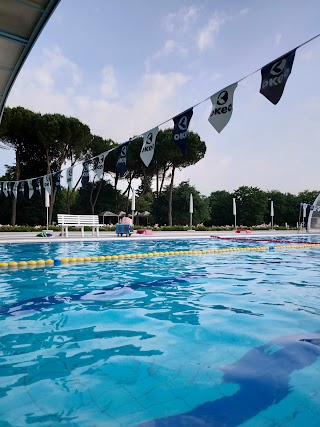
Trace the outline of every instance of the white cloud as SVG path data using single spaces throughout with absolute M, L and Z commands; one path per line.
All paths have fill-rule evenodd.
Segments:
M 250 9 L 249 8 L 245 8 L 241 10 L 240 10 L 239 14 L 243 16 L 248 14 Z
M 275 36 L 275 42 L 277 46 L 279 45 L 281 40 L 282 40 L 283 35 L 281 33 L 277 33 Z
M 104 97 L 111 98 L 115 97 L 118 95 L 116 87 L 117 84 L 114 70 L 112 66 L 106 66 L 102 69 L 101 73 L 102 77 L 101 91 Z
M 301 59 L 301 60 L 305 61 L 309 60 L 313 58 L 313 51 L 310 49 L 306 50 L 300 49 L 299 55 Z
M 57 81 L 59 75 L 70 72 L 75 75 L 81 75 L 80 69 L 60 52 L 53 55 L 48 55 L 48 51 L 44 51 L 42 58 L 34 67 L 27 63 L 22 70 L 8 99 L 8 105 L 12 107 L 19 105 L 31 110 L 43 113 L 58 113 L 76 117 L 84 123 L 89 125 L 92 132 L 106 138 L 111 138 L 118 142 L 122 142 L 132 136 L 148 130 L 178 113 L 181 106 L 181 97 L 179 93 L 190 77 L 181 73 L 163 73 L 157 72 L 145 73 L 132 91 L 122 98 L 113 98 L 116 94 L 116 81 L 113 67 L 106 66 L 101 71 L 100 80 L 90 90 L 84 85 L 73 90 L 77 79 L 73 79 L 63 86 L 58 86 Z M 95 90 L 100 87 L 100 92 Z M 172 48 L 169 44 L 168 49 Z
M 167 57 L 173 54 L 175 55 L 186 56 L 188 53 L 188 49 L 182 44 L 173 40 L 166 40 L 166 41 L 163 47 L 158 51 L 152 55 L 152 57 L 146 59 L 145 63 L 146 71 L 150 71 L 155 61 L 159 60 L 164 57 Z
M 213 17 L 209 20 L 208 24 L 200 31 L 198 38 L 198 48 L 202 51 L 206 50 L 214 45 L 215 41 L 215 37 L 230 18 L 220 13 L 216 12 Z
M 188 8 L 183 8 L 176 12 L 171 12 L 164 18 L 163 23 L 163 27 L 168 31 L 180 31 L 184 32 L 188 30 L 191 24 L 194 23 L 197 18 L 199 13 L 197 8 L 193 6 L 189 6 Z

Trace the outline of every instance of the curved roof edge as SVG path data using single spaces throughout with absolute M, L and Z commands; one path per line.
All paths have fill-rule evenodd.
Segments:
M 60 1 L 61 0 L 2 0 L 2 4 L 0 4 L 0 123 L 1 121 L 5 104 L 11 89 L 22 67 L 37 39 Z

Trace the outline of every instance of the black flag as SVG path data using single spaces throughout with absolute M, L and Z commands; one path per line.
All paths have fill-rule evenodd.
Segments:
M 173 136 L 173 140 L 175 144 L 179 147 L 184 155 L 186 155 L 188 150 L 187 140 L 188 138 L 188 127 L 193 114 L 193 110 L 192 108 L 173 118 L 174 123 Z
M 56 172 L 53 176 L 53 181 L 54 185 L 57 190 L 57 191 L 61 191 L 61 182 L 60 184 L 61 177 L 61 173 L 63 172 L 60 171 Z
M 126 167 L 127 153 L 129 141 L 120 146 L 119 148 L 118 146 L 118 151 L 119 155 L 116 166 L 116 172 L 120 175 L 118 176 L 123 177 L 126 171 Z
M 11 195 L 12 197 L 13 192 L 12 191 L 12 187 L 13 183 L 12 182 L 8 182 L 7 185 L 7 189 L 9 198 Z
M 271 102 L 275 105 L 279 102 L 283 93 L 287 80 L 291 72 L 295 56 L 296 48 L 288 53 L 277 59 L 271 63 L 265 66 L 261 70 L 262 81 L 261 84 L 260 93 L 263 95 Z
M 89 161 L 85 161 L 87 162 L 83 162 L 83 170 L 81 180 L 82 188 L 86 188 L 88 184 L 89 180 Z
M 18 188 L 18 197 L 24 197 L 25 183 L 25 181 L 20 181 Z
M 42 189 L 41 185 L 42 177 L 38 177 L 40 178 L 36 178 L 33 180 L 34 184 L 35 191 L 37 191 L 40 195 L 41 193 L 41 189 Z

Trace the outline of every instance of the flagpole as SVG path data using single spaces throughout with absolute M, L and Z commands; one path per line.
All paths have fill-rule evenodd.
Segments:
M 271 220 L 271 227 L 273 231 L 274 212 L 274 209 L 273 200 L 271 200 L 270 212 Z
M 45 205 L 47 212 L 47 226 L 46 230 L 50 229 L 49 228 L 49 213 L 50 201 L 49 194 L 45 189 Z
M 237 199 L 233 198 L 233 211 L 235 226 L 235 230 L 237 226 L 236 224 L 237 222 L 236 219 L 236 200 Z
M 132 218 L 132 224 L 134 227 L 134 221 L 135 205 L 135 190 L 136 189 L 132 188 L 132 198 L 131 202 Z
M 191 192 L 190 197 L 189 205 L 190 219 L 190 230 L 192 230 L 192 223 L 193 207 L 193 196 Z

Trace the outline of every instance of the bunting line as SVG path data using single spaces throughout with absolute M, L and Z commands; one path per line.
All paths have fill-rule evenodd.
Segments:
M 143 143 L 140 155 L 141 161 L 148 167 L 152 159 L 154 151 L 156 139 L 159 127 L 173 120 L 174 124 L 172 139 L 175 144 L 179 147 L 185 156 L 187 153 L 187 145 L 188 129 L 193 113 L 194 108 L 211 99 L 212 105 L 212 109 L 208 120 L 213 127 L 220 133 L 228 123 L 231 117 L 233 110 L 233 96 L 238 84 L 261 70 L 261 82 L 260 93 L 275 105 L 279 102 L 283 93 L 287 80 L 290 75 L 295 57 L 296 50 L 320 37 L 320 32 L 314 36 L 276 59 L 248 74 L 232 84 L 222 89 L 185 110 L 181 113 L 161 123 L 148 131 L 137 135 L 107 151 L 91 158 L 55 172 L 38 177 L 16 181 L 0 181 L 0 195 L 4 194 L 7 197 L 12 194 L 17 198 L 17 190 L 19 185 L 19 191 L 23 196 L 24 192 L 24 184 L 27 183 L 30 199 L 35 192 L 41 193 L 41 183 L 48 193 L 51 194 L 50 176 L 52 176 L 54 186 L 58 191 L 61 189 L 60 178 L 62 172 L 67 170 L 67 186 L 72 185 L 72 172 L 73 168 L 79 165 L 83 165 L 82 177 L 81 181 L 84 188 L 89 182 L 89 164 L 97 159 L 98 163 L 95 169 L 95 174 L 101 179 L 103 175 L 104 161 L 110 152 L 118 149 L 119 155 L 116 167 L 116 171 L 120 177 L 124 177 L 126 170 L 126 158 L 129 144 L 139 138 L 143 137 Z

